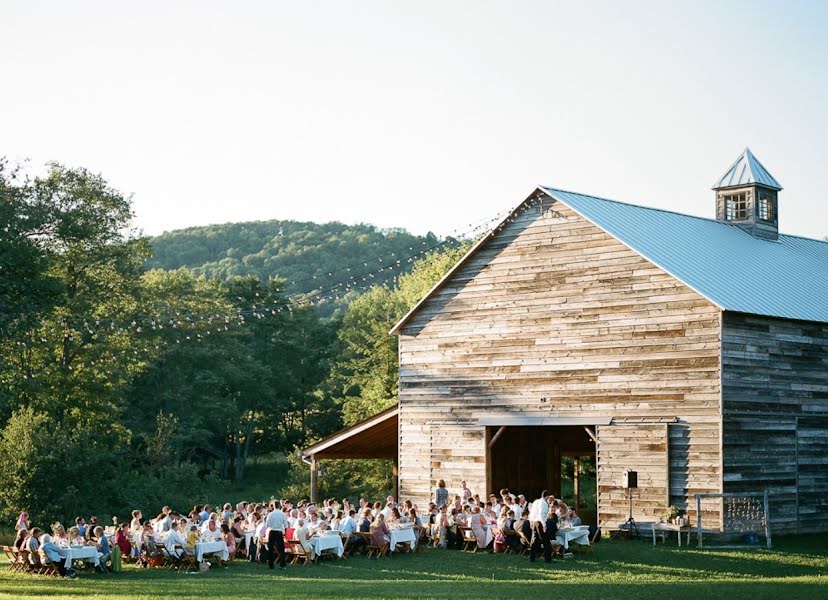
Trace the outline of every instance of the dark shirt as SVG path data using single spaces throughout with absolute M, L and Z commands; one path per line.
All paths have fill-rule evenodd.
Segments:
M 359 528 L 359 532 L 364 533 L 370 533 L 371 523 L 370 519 L 364 518 L 360 521 Z
M 532 532 L 531 530 L 531 526 L 528 520 L 523 518 L 516 521 L 514 525 L 514 530 L 518 532 L 522 532 L 527 539 L 531 539 Z

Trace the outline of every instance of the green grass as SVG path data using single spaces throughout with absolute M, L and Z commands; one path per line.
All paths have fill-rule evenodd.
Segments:
M 795 538 L 780 538 L 773 550 L 695 550 L 668 544 L 655 547 L 645 541 L 599 542 L 593 555 L 578 556 L 575 560 L 530 564 L 526 558 L 428 549 L 420 554 L 399 556 L 392 559 L 369 560 L 358 556 L 342 561 L 329 561 L 306 567 L 288 567 L 287 573 L 269 572 L 266 566 L 237 563 L 226 569 L 215 569 L 205 574 L 183 574 L 157 570 L 145 571 L 130 567 L 120 574 L 100 575 L 82 573 L 75 581 L 9 573 L 5 564 L 0 569 L 0 598 L 25 598 L 74 599 L 86 597 L 109 600 L 184 598 L 235 600 L 272 597 L 313 599 L 318 598 L 354 599 L 391 598 L 544 598 L 567 599 L 656 598 L 660 600 L 720 598 L 735 599 L 828 598 L 828 534 Z

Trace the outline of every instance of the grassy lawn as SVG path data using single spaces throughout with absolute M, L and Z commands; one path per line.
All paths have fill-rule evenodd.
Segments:
M 120 574 L 100 575 L 81 573 L 75 581 L 9 573 L 5 565 L 0 568 L 0 598 L 89 598 L 120 600 L 134 599 L 189 598 L 226 600 L 269 597 L 358 599 L 383 598 L 554 598 L 605 599 L 617 597 L 673 599 L 680 598 L 774 599 L 785 598 L 828 598 L 828 535 L 779 539 L 773 551 L 756 550 L 742 551 L 679 549 L 670 543 L 653 548 L 650 543 L 635 541 L 600 542 L 592 555 L 579 556 L 574 560 L 530 564 L 526 558 L 428 549 L 420 554 L 399 556 L 392 559 L 368 560 L 360 556 L 303 567 L 288 567 L 287 573 L 269 572 L 266 566 L 240 563 L 204 574 L 182 574 L 159 570 L 145 571 L 129 567 Z

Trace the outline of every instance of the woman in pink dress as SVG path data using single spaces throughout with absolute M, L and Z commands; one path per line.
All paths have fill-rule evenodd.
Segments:
M 472 513 L 469 520 L 469 526 L 472 530 L 477 540 L 478 548 L 486 548 L 486 531 L 483 526 L 484 521 L 480 511 L 479 506 L 475 506 L 472 510 Z

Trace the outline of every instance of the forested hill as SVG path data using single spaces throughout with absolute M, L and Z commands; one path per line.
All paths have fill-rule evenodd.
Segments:
M 365 284 L 381 283 L 412 267 L 406 259 L 441 243 L 432 233 L 423 237 L 410 234 L 401 229 L 387 230 L 364 224 L 348 225 L 336 222 L 322 224 L 284 220 L 272 220 L 194 227 L 165 233 L 151 240 L 155 255 L 147 262 L 147 268 L 173 269 L 186 266 L 195 274 L 224 280 L 237 275 L 256 275 L 265 281 L 270 277 L 279 276 L 287 280 L 287 291 L 292 294 L 328 288 L 351 277 L 372 273 Z

